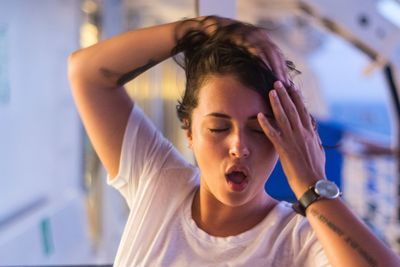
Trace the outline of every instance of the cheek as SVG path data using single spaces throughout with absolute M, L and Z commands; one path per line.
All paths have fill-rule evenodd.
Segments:
M 193 133 L 193 141 L 197 146 L 199 148 L 203 149 L 207 147 L 207 148 L 211 148 L 215 146 L 216 144 L 220 144 L 223 140 L 222 135 L 214 134 L 210 132 L 207 128 L 203 127 L 198 127 Z
M 276 154 L 276 151 L 272 143 L 265 135 L 261 135 L 257 134 L 256 136 L 251 136 L 251 139 L 249 136 L 249 140 L 251 140 L 253 146 L 259 153 L 272 154 Z
M 271 142 L 267 139 L 268 140 L 263 140 L 259 142 L 255 142 L 253 149 L 253 153 L 254 159 L 255 160 L 261 163 L 260 165 L 259 163 L 260 169 L 261 169 L 266 172 L 270 172 L 268 174 L 268 176 L 275 166 L 278 159 L 278 155 L 274 147 Z
M 201 163 L 205 164 L 210 165 L 214 162 L 216 163 L 214 159 L 222 154 L 223 150 L 221 146 L 221 140 L 212 136 L 205 130 L 200 130 L 200 129 L 193 133 L 192 138 L 192 146 L 193 152 L 200 166 Z
M 266 159 L 268 163 L 272 164 L 274 167 L 278 159 L 278 154 L 272 144 L 268 144 L 268 146 L 267 144 L 263 150 L 264 155 L 261 156 L 261 157 Z

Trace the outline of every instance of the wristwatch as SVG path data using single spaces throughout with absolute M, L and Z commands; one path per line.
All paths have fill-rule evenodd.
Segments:
M 293 209 L 298 213 L 305 216 L 305 212 L 308 206 L 314 202 L 320 199 L 335 199 L 339 197 L 341 193 L 338 187 L 334 182 L 327 180 L 319 180 L 304 193 L 297 202 L 292 205 Z

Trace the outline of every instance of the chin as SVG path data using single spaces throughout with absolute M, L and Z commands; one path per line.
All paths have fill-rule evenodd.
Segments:
M 249 195 L 245 194 L 239 195 L 235 193 L 228 193 L 223 197 L 224 198 L 219 200 L 225 205 L 231 207 L 239 207 L 244 205 L 250 202 L 252 198 Z

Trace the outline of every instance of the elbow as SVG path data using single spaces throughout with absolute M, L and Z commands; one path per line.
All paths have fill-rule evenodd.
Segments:
M 70 54 L 68 58 L 67 64 L 68 78 L 71 85 L 75 82 L 74 81 L 78 80 L 81 78 L 82 72 L 79 71 L 79 50 Z M 71 89 L 73 89 L 73 86 L 71 86 Z
M 73 91 L 77 90 L 81 90 L 84 88 L 89 88 L 92 83 L 93 78 L 90 77 L 91 73 L 89 63 L 85 54 L 82 50 L 78 50 L 71 53 L 68 58 L 67 65 L 67 74 L 70 85 L 70 89 Z
M 68 58 L 67 67 L 68 78 L 70 85 L 72 91 L 77 90 L 88 90 L 106 88 L 106 89 L 115 88 L 116 86 L 113 80 L 108 79 L 99 71 L 100 67 L 100 62 L 93 57 L 93 51 L 86 48 L 71 53 Z

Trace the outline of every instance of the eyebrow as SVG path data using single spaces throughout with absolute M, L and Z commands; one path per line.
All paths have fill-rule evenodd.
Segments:
M 228 115 L 224 113 L 217 112 L 214 112 L 207 114 L 206 117 L 210 117 L 208 116 L 214 117 L 226 119 L 231 119 L 231 116 Z M 257 114 L 249 117 L 248 116 L 248 120 L 257 120 Z M 267 118 L 271 118 L 273 117 L 265 113 L 264 114 Z
M 216 117 L 221 118 L 230 119 L 232 118 L 228 115 L 223 113 L 216 112 L 213 112 L 208 114 L 207 113 L 206 117 Z

